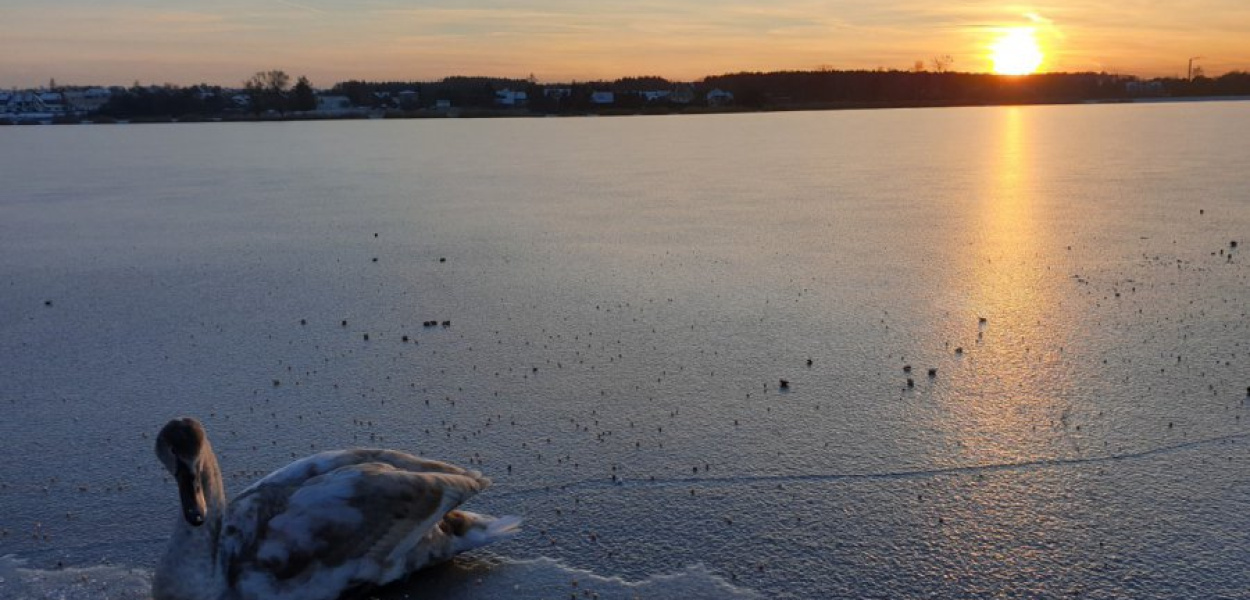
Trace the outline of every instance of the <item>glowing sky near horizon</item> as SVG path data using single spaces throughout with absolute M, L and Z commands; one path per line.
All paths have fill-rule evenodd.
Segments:
M 387 80 L 428 80 L 456 74 L 525 77 L 533 73 L 540 81 L 590 80 L 652 74 L 682 80 L 740 70 L 910 68 L 918 61 L 949 54 L 953 70 L 985 72 L 991 70 L 990 47 L 1004 28 L 1032 26 L 1046 57 L 1041 71 L 1103 71 L 1150 76 L 1184 75 L 1188 58 L 1196 55 L 1208 74 L 1250 69 L 1250 3 L 1245 0 L 1193 0 L 1176 4 L 1145 0 L 1052 0 L 1032 5 L 971 0 L 870 2 L 846 0 L 596 0 L 434 0 L 430 1 L 222 0 L 211 2 L 183 0 L 6 0 L 0 10 L 0 86 L 35 86 L 54 78 L 60 83 L 97 84 L 161 83 L 237 85 L 258 70 L 280 68 L 324 86 L 348 79 Z

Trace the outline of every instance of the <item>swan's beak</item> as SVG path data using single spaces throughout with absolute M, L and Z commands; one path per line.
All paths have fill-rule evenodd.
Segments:
M 179 491 L 179 495 L 184 517 L 190 525 L 197 527 L 204 523 L 207 509 L 206 504 L 198 478 L 195 474 L 182 460 L 178 460 L 175 475 Z

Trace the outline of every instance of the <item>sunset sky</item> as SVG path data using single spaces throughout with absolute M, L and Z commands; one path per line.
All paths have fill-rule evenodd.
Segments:
M 1250 0 L 1055 0 L 1027 5 L 985 1 L 717 0 L 361 0 L 212 0 L 6 0 L 0 8 L 0 86 L 38 86 L 53 78 L 62 84 L 198 83 L 238 85 L 257 70 L 279 68 L 325 87 L 346 79 L 427 80 L 458 74 L 525 77 L 532 73 L 541 81 L 582 80 L 651 74 L 682 80 L 742 70 L 893 68 L 909 69 L 918 61 L 949 54 L 954 71 L 990 71 L 990 46 L 1011 28 L 1031 28 L 1044 56 L 1041 71 L 1104 71 L 1147 76 L 1184 75 L 1190 56 L 1211 75 L 1250 68 Z

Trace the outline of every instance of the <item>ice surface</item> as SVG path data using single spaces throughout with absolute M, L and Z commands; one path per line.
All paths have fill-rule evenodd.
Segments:
M 342 446 L 392 447 L 480 470 L 496 483 L 464 508 L 525 518 L 523 531 L 464 568 L 427 575 L 460 586 L 559 585 L 575 569 L 660 587 L 730 585 L 769 597 L 978 597 L 1203 598 L 1245 595 L 1250 537 L 1249 271 L 1243 261 L 1250 225 L 1243 167 L 1250 162 L 1250 102 L 1192 105 L 993 108 L 664 118 L 9 128 L 0 141 L 0 554 L 16 554 L 38 573 L 116 564 L 120 574 L 153 567 L 177 512 L 176 492 L 152 454 L 152 438 L 167 418 L 187 414 L 203 419 L 233 492 L 299 456 Z M 605 594 L 638 589 L 604 582 Z
M 566 567 L 550 559 L 515 561 L 496 558 L 462 561 L 425 571 L 410 580 L 378 591 L 371 596 L 386 600 L 400 600 L 406 598 L 473 599 L 478 600 L 530 598 L 564 598 L 574 594 L 606 600 L 664 599 L 685 600 L 724 600 L 762 598 L 759 594 L 733 586 L 700 566 L 689 567 L 677 573 L 660 575 L 634 582 Z M 0 557 L 0 600 L 150 600 L 151 571 L 114 566 L 41 570 L 27 568 L 13 556 Z
M 150 600 L 151 574 L 143 569 L 114 566 L 98 566 L 82 568 L 65 568 L 57 570 L 43 570 L 27 568 L 22 561 L 11 555 L 0 556 L 0 599 L 12 600 Z

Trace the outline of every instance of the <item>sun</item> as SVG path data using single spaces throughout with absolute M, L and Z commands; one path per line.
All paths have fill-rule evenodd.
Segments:
M 1044 57 L 1035 35 L 1035 30 L 1030 27 L 1013 27 L 1002 31 L 999 36 L 990 47 L 994 73 L 1002 75 L 1026 75 L 1035 72 L 1042 64 Z

